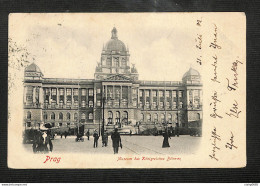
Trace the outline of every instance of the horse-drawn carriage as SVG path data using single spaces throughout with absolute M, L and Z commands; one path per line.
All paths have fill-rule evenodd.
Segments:
M 199 120 L 195 121 L 192 121 L 188 123 L 188 124 L 190 136 L 197 136 L 201 137 L 202 135 L 202 119 Z

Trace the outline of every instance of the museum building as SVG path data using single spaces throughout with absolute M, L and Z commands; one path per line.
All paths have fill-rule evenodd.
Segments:
M 168 125 L 175 126 L 176 122 L 182 127 L 187 127 L 189 122 L 194 121 L 202 120 L 202 87 L 201 78 L 199 72 L 191 68 L 184 74 L 181 81 L 143 81 L 138 78 L 138 72 L 135 66 L 130 64 L 130 54 L 128 49 L 123 42 L 118 39 L 117 33 L 117 29 L 113 27 L 111 39 L 103 46 L 100 61 L 97 65 L 93 79 L 81 79 L 45 78 L 38 66 L 34 63 L 30 64 L 25 70 L 24 75 L 24 124 L 25 128 L 35 128 L 44 123 L 49 123 L 54 127 L 67 127 L 72 128 L 80 125 L 84 125 L 85 130 L 89 129 L 91 130 L 100 128 L 102 124 L 104 114 L 104 124 L 106 129 L 122 128 L 128 125 Z

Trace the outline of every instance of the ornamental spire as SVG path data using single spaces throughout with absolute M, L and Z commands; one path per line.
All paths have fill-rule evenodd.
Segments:
M 117 39 L 117 29 L 114 27 L 111 32 L 112 34 L 111 40 L 112 39 Z

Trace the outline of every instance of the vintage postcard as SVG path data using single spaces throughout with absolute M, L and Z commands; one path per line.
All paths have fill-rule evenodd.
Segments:
M 8 90 L 8 168 L 28 169 L 71 168 L 76 169 L 105 168 L 238 168 L 246 166 L 246 17 L 244 13 L 230 13 L 225 13 L 14 13 L 9 15 Z

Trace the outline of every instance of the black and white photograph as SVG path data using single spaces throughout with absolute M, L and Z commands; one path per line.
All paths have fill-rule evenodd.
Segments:
M 246 74 L 245 17 L 242 13 L 86 13 L 18 13 L 9 15 L 8 58 L 8 102 L 8 166 L 12 168 L 166 168 L 189 168 L 242 167 L 246 165 L 246 140 L 245 136 L 246 100 Z M 36 159 L 32 163 L 29 159 Z

